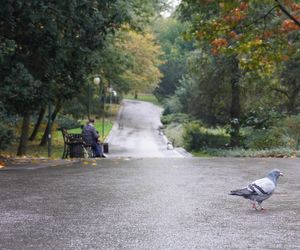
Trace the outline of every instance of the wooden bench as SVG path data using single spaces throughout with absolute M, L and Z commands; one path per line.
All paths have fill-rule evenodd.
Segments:
M 64 144 L 64 149 L 62 157 L 64 159 L 69 157 L 72 158 L 92 158 L 93 156 L 93 152 L 91 147 L 92 146 L 87 144 L 83 141 L 82 134 L 68 133 L 67 129 L 62 128 L 61 131 L 63 136 Z

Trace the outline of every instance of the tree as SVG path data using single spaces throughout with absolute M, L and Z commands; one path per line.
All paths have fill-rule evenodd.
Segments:
M 142 34 L 136 32 L 132 30 L 126 32 L 122 32 L 118 38 L 117 47 L 127 52 L 128 57 L 130 61 L 130 66 L 122 75 L 123 80 L 128 83 L 129 87 L 135 94 L 136 99 L 139 92 L 148 92 L 153 91 L 159 82 L 162 76 L 158 67 L 164 62 L 159 58 L 163 55 L 159 45 L 156 44 L 154 35 L 149 32 L 145 32 Z
M 151 27 L 156 35 L 159 41 L 160 46 L 164 53 L 163 60 L 164 58 L 165 63 L 159 67 L 163 75 L 163 77 L 160 82 L 154 93 L 157 97 L 161 99 L 166 97 L 172 95 L 176 89 L 180 85 L 179 81 L 186 72 L 186 61 L 188 53 L 194 49 L 193 41 L 188 41 L 184 40 L 183 35 L 184 30 L 187 28 L 187 24 L 181 23 L 175 19 L 171 18 L 161 18 L 157 19 Z
M 231 106 L 230 110 L 231 120 L 231 141 L 232 146 L 238 146 L 238 134 L 240 118 L 242 114 L 241 105 L 241 86 L 247 76 L 255 74 L 262 78 L 271 77 L 278 68 L 278 65 L 295 50 L 294 43 L 290 41 L 291 33 L 296 32 L 299 28 L 297 21 L 292 18 L 299 10 L 299 5 L 293 1 L 285 1 L 286 8 L 277 1 L 239 1 L 235 0 L 227 1 L 210 1 L 182 0 L 179 10 L 182 19 L 191 21 L 192 25 L 190 31 L 185 35 L 188 37 L 195 37 L 198 42 L 198 46 L 210 52 L 211 55 L 217 58 L 228 57 L 224 62 L 234 62 L 230 77 L 226 79 L 231 86 Z M 292 13 L 291 17 L 286 13 Z M 245 90 L 249 89 L 244 87 Z
M 20 73 L 22 77 L 27 76 L 26 87 L 30 90 L 34 87 L 39 94 L 31 93 L 24 88 L 22 97 L 24 101 L 22 107 L 22 111 L 18 109 L 12 109 L 18 102 L 13 103 L 5 97 L 1 102 L 9 109 L 14 110 L 15 114 L 24 116 L 24 124 L 22 131 L 18 155 L 26 154 L 26 144 L 28 133 L 30 116 L 39 110 L 43 110 L 49 101 L 56 106 L 51 118 L 54 120 L 65 100 L 71 99 L 80 93 L 83 87 L 83 83 L 97 65 L 91 65 L 90 59 L 95 50 L 101 50 L 108 34 L 112 34 L 124 23 L 135 22 L 142 13 L 146 17 L 152 16 L 157 9 L 162 7 L 164 1 L 148 1 L 130 0 L 125 2 L 116 0 L 108 1 L 104 0 L 90 1 L 71 1 L 51 2 L 43 0 L 35 1 L 6 1 L 2 3 L 0 13 L 0 47 L 1 51 L 0 60 L 0 87 L 6 90 L 7 96 L 12 96 L 16 87 L 12 68 Z M 45 132 L 41 144 L 46 143 L 46 130 Z M 35 104 L 32 110 L 31 103 Z
M 29 133 L 30 115 L 39 103 L 40 99 L 40 95 L 39 88 L 41 84 L 39 81 L 34 80 L 33 76 L 30 74 L 23 64 L 19 63 L 12 68 L 0 86 L 0 97 L 2 101 L 6 105 L 6 109 L 10 112 L 20 114 L 23 118 L 22 126 L 22 130 L 20 138 L 20 142 L 17 154 L 21 155 L 26 154 L 27 140 Z

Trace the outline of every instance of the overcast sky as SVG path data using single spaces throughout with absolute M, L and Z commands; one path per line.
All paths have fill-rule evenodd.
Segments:
M 180 4 L 181 0 L 169 0 L 169 4 L 170 2 L 173 8 L 173 10 L 168 11 L 160 13 L 165 17 L 169 17 L 176 7 Z

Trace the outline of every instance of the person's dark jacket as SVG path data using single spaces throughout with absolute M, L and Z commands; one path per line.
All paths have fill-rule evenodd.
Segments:
M 99 136 L 96 130 L 91 124 L 86 124 L 88 125 L 84 126 L 82 133 L 83 139 L 85 143 L 92 145 L 96 143 L 97 143 L 98 138 Z

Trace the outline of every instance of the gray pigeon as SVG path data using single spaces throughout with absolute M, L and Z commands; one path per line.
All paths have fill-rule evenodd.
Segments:
M 279 176 L 283 176 L 283 175 L 279 170 L 275 169 L 268 173 L 266 177 L 257 180 L 253 182 L 246 187 L 241 189 L 234 190 L 230 192 L 230 195 L 234 195 L 241 196 L 252 201 L 252 207 L 257 210 L 256 201 L 261 210 L 264 210 L 261 204 L 264 200 L 268 199 L 273 193 L 277 185 L 277 181 Z

